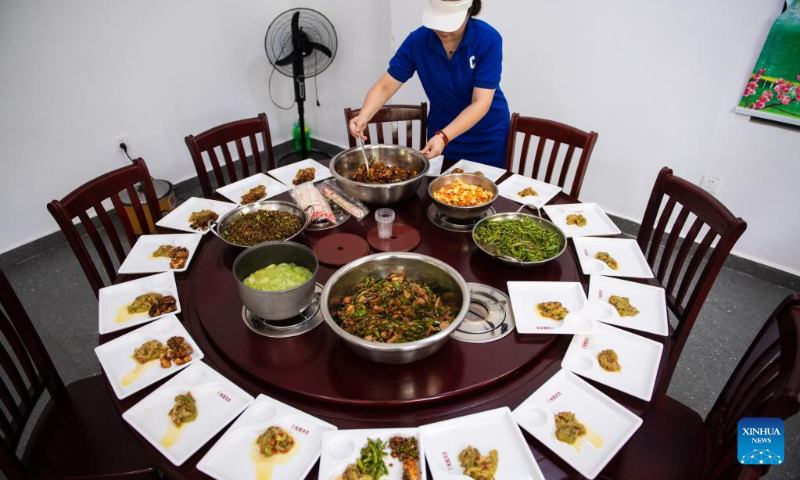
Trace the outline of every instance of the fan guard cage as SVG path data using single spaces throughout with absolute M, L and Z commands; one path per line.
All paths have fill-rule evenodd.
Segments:
M 311 41 L 328 47 L 332 53 L 331 58 L 315 49 L 310 55 L 304 57 L 304 64 L 305 76 L 309 78 L 322 73 L 332 62 L 337 50 L 337 37 L 332 23 L 322 14 L 316 10 L 304 8 L 297 8 L 282 13 L 269 25 L 265 38 L 265 48 L 269 61 L 278 72 L 289 77 L 293 77 L 292 64 L 279 66 L 275 63 L 292 52 L 292 40 L 291 23 L 293 14 L 300 11 L 299 25 L 303 33 L 308 36 Z

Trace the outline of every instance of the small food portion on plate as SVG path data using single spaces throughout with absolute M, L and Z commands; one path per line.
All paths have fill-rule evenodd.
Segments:
M 271 457 L 275 455 L 288 453 L 292 449 L 295 444 L 295 440 L 290 434 L 280 427 L 276 426 L 271 426 L 255 440 L 261 454 L 266 457 Z
M 548 302 L 542 302 L 537 304 L 537 309 L 541 315 L 547 318 L 554 320 L 562 320 L 569 314 L 569 310 L 560 303 L 562 302 L 554 301 Z
M 499 464 L 499 455 L 496 449 L 491 450 L 488 455 L 483 456 L 479 450 L 471 446 L 469 446 L 461 451 L 458 456 L 459 462 L 463 469 L 463 474 L 475 480 L 494 480 Z
M 556 427 L 555 435 L 558 440 L 571 445 L 575 443 L 577 439 L 586 434 L 587 430 L 583 424 L 577 420 L 575 414 L 572 412 L 560 412 L 554 415 Z
M 316 175 L 316 167 L 309 167 L 307 168 L 303 168 L 298 170 L 292 182 L 295 185 L 299 185 L 303 183 L 309 182 L 314 180 Z
M 161 245 L 151 254 L 155 258 L 163 257 L 170 258 L 170 269 L 181 269 L 184 267 L 189 256 L 189 250 L 184 247 L 177 247 L 169 245 Z
M 579 213 L 575 214 L 569 214 L 566 219 L 566 225 L 575 225 L 578 227 L 583 227 L 587 224 L 587 220 L 582 214 Z
M 220 217 L 217 213 L 211 210 L 200 210 L 202 211 L 192 212 L 189 218 L 190 228 L 197 230 L 204 231 L 208 229 L 208 223 L 211 221 L 215 221 Z
M 618 270 L 619 266 L 617 262 L 609 253 L 605 252 L 597 252 L 594 257 L 596 259 L 601 261 L 605 263 L 613 270 Z
M 517 220 L 500 220 L 483 222 L 475 231 L 474 238 L 484 248 L 494 255 L 510 257 L 522 262 L 535 262 L 547 260 L 558 255 L 563 246 L 561 237 L 557 231 L 546 229 L 537 222 L 527 216 Z
M 402 272 L 397 272 L 380 279 L 368 278 L 356 285 L 342 303 L 336 312 L 336 320 L 340 327 L 351 334 L 371 342 L 386 343 L 401 343 L 414 341 L 429 337 L 447 328 L 455 316 L 450 307 L 444 304 L 428 285 L 414 282 L 406 278 Z
M 274 211 L 260 210 L 253 212 L 241 214 L 228 224 L 222 234 L 223 238 L 229 242 L 244 246 L 252 246 L 262 242 L 283 240 L 292 236 L 300 230 L 302 226 L 300 219 L 292 213 L 284 211 Z
M 481 205 L 486 203 L 493 199 L 494 194 L 478 185 L 473 185 L 465 183 L 459 180 L 455 180 L 454 182 L 444 186 L 433 193 L 433 197 L 437 200 L 448 205 L 462 207 L 469 207 Z
M 256 202 L 266 197 L 267 193 L 266 186 L 264 185 L 257 185 L 246 192 L 241 196 L 241 200 L 240 202 L 242 205 Z
M 133 358 L 139 363 L 142 364 L 158 359 L 162 356 L 166 349 L 165 345 L 159 341 L 155 340 L 151 340 L 144 343 L 139 347 L 134 350 Z
M 530 196 L 538 196 L 538 194 L 532 187 L 528 187 L 518 192 L 517 195 L 522 198 Z
M 387 166 L 378 159 L 371 161 L 368 172 L 365 164 L 361 163 L 351 177 L 351 180 L 363 183 L 372 184 L 388 184 L 395 183 L 407 180 L 417 176 L 418 172 L 396 166 Z
M 185 424 L 195 421 L 197 419 L 198 413 L 196 401 L 190 391 L 185 394 L 178 395 L 174 398 L 175 403 L 168 413 L 170 419 L 176 427 L 180 427 Z
M 389 447 L 391 451 L 391 456 L 401 461 L 403 466 L 403 480 L 419 480 L 420 476 L 419 454 L 417 438 L 413 437 L 394 436 L 389 441 Z
M 144 364 L 153 360 L 160 359 L 161 368 L 170 368 L 173 362 L 179 366 L 191 361 L 191 355 L 193 350 L 183 337 L 179 336 L 173 336 L 167 340 L 166 345 L 157 340 L 147 341 L 134 350 L 133 359 L 139 363 Z
M 367 444 L 361 449 L 359 458 L 355 463 L 347 465 L 345 471 L 339 478 L 342 480 L 379 480 L 383 477 L 388 475 L 388 468 L 383 458 L 386 454 L 385 449 L 387 444 L 379 438 L 375 439 L 367 438 Z
M 133 302 L 127 306 L 127 310 L 128 314 L 133 315 L 147 312 L 151 318 L 174 312 L 177 308 L 177 301 L 172 295 L 164 295 L 153 292 L 148 292 L 135 298 Z
M 612 349 L 607 349 L 601 351 L 597 356 L 598 361 L 600 365 L 605 371 L 612 372 L 617 372 L 621 371 L 621 367 L 617 353 Z
M 247 286 L 253 289 L 263 291 L 282 291 L 294 288 L 305 283 L 313 274 L 309 269 L 292 263 L 281 263 L 271 265 L 256 271 L 244 279 L 243 283 Z
M 633 317 L 639 314 L 639 310 L 637 308 L 630 304 L 630 300 L 629 297 L 622 297 L 615 295 L 611 295 L 609 298 L 609 303 L 614 306 L 621 318 L 626 316 Z

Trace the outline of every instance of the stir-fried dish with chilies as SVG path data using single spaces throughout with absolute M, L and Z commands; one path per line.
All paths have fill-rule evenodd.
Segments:
M 394 273 L 382 279 L 367 278 L 354 287 L 350 296 L 345 297 L 337 313 L 338 324 L 349 333 L 369 341 L 384 343 L 398 343 L 414 341 L 429 337 L 447 328 L 456 317 L 451 308 L 443 303 L 440 296 L 433 293 L 429 286 L 406 279 L 403 273 Z

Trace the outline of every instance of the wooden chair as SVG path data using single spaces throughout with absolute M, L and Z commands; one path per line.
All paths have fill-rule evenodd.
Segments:
M 276 167 L 269 124 L 266 113 L 261 113 L 256 117 L 235 121 L 214 127 L 199 134 L 185 137 L 185 141 L 193 160 L 204 196 L 211 199 L 214 194 L 214 189 L 235 182 L 240 179 L 237 175 L 236 168 L 229 145 L 234 142 L 241 168 L 243 179 L 257 172 L 265 172 Z M 216 187 L 212 188 L 206 165 L 203 156 L 204 152 L 208 156 L 216 180 Z M 245 138 L 249 143 L 254 163 L 254 169 L 251 174 L 249 162 L 244 147 Z M 221 150 L 228 178 L 226 179 L 222 169 L 216 149 Z M 258 145 L 257 136 L 261 136 L 263 147 L 263 153 Z M 264 152 L 266 153 L 266 166 L 263 160 Z
M 677 319 L 678 325 L 671 333 L 671 346 L 667 368 L 659 386 L 660 392 L 665 392 L 687 339 L 708 294 L 729 253 L 746 228 L 745 221 L 733 215 L 724 205 L 711 195 L 697 186 L 673 174 L 672 170 L 665 167 L 660 171 L 652 191 L 637 238 L 638 243 L 657 279 L 665 289 L 667 305 Z M 679 238 L 691 215 L 693 219 L 684 239 L 679 243 Z M 702 240 L 697 246 L 695 242 L 703 231 Z
M 42 478 L 159 478 L 138 443 L 125 425 L 114 405 L 102 375 L 80 380 L 65 386 L 24 308 L 3 273 L 0 271 L 0 359 L 3 374 L 0 380 L 0 399 L 4 408 L 0 409 L 0 468 L 5 477 L 13 479 Z M 16 454 L 22 433 L 36 404 L 45 390 L 51 397 L 34 427 L 21 459 Z
M 377 144 L 385 144 L 384 123 L 391 123 L 391 144 L 400 145 L 398 131 L 398 122 L 405 122 L 405 146 L 413 149 L 413 121 L 420 121 L 419 144 L 419 151 L 427 144 L 427 121 L 428 107 L 426 102 L 422 102 L 419 106 L 413 105 L 388 105 L 383 107 L 374 115 L 364 133 L 367 137 L 367 143 L 372 143 L 373 136 L 370 132 L 369 125 L 373 125 L 377 139 Z M 356 146 L 356 139 L 349 132 L 349 121 L 360 113 L 360 109 L 345 108 L 344 112 L 349 144 L 351 148 Z
M 800 294 L 792 294 L 787 297 L 770 316 L 740 361 L 705 420 L 695 412 L 679 402 L 665 395 L 657 397 L 643 417 L 643 425 L 602 473 L 603 478 L 678 478 L 741 479 L 758 478 L 767 472 L 768 465 L 742 466 L 737 459 L 737 426 L 739 419 L 747 417 L 776 417 L 786 420 L 800 411 L 800 357 L 798 349 L 800 342 Z
M 511 118 L 511 123 L 507 147 L 506 164 L 506 169 L 513 173 L 524 175 L 528 164 L 528 158 L 531 136 L 539 137 L 531 174 L 532 178 L 542 180 L 547 183 L 553 183 L 555 169 L 559 161 L 559 154 L 562 144 L 568 147 L 560 167 L 557 185 L 567 191 L 565 186 L 576 149 L 581 149 L 580 156 L 573 175 L 569 195 L 577 199 L 580 193 L 586 171 L 593 149 L 598 138 L 598 133 L 592 132 L 588 133 L 568 125 L 550 120 L 521 116 L 515 112 Z M 518 132 L 523 134 L 523 142 L 517 170 L 513 168 L 516 141 Z M 553 143 L 547 163 L 544 179 L 540 178 L 544 150 L 549 140 Z
M 143 159 L 137 157 L 132 165 L 120 168 L 89 181 L 60 200 L 54 200 L 47 205 L 48 209 L 60 227 L 83 270 L 96 296 L 105 283 L 78 227 L 72 221 L 77 218 L 88 236 L 111 283 L 115 281 L 117 276 L 116 269 L 107 245 L 97 227 L 105 231 L 107 241 L 111 246 L 119 265 L 123 262 L 127 253 L 113 220 L 102 204 L 109 199 L 128 244 L 128 252 L 139 236 L 135 233 L 133 223 L 129 217 L 119 195 L 123 191 L 127 192 L 136 220 L 143 233 L 155 233 L 154 223 L 161 219 L 161 214 L 151 177 Z M 151 221 L 148 220 L 135 188 L 138 183 L 143 188 Z M 94 210 L 97 220 L 93 221 L 89 215 L 89 210 Z

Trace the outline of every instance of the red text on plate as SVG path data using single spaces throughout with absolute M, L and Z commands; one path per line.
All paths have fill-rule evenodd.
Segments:
M 231 397 L 220 391 L 217 392 L 217 393 L 219 397 L 226 401 L 226 402 L 230 402 L 232 400 Z
M 442 454 L 445 462 L 449 470 L 450 469 L 452 468 L 452 464 L 446 451 L 443 451 Z
M 292 429 L 304 434 L 307 435 L 310 433 L 309 430 L 306 429 L 302 427 L 296 425 L 292 425 Z
M 561 396 L 561 392 L 559 391 L 547 399 L 547 403 L 551 403 Z
M 589 338 L 587 337 L 583 340 L 582 344 L 582 348 L 585 349 L 586 349 L 589 343 Z

